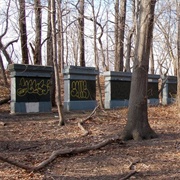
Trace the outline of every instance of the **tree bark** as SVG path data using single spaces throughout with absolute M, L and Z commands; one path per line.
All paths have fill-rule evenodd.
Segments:
M 153 48 L 153 44 L 151 44 L 150 51 L 150 74 L 154 74 L 154 59 Z
M 56 17 L 56 13 L 55 8 L 56 10 L 55 0 L 51 0 L 51 16 L 52 32 L 52 36 L 53 52 L 53 61 L 55 77 L 56 96 L 56 104 L 58 109 L 59 121 L 59 125 L 61 126 L 65 124 L 64 117 L 63 108 L 61 98 L 61 87 L 59 73 L 59 67 L 57 63 L 57 47 L 56 32 L 55 23 Z
M 126 62 L 125 65 L 125 72 L 130 72 L 131 70 L 130 71 L 130 66 L 131 52 L 132 42 L 133 30 L 130 30 L 130 31 L 127 38 L 127 46 L 126 44 L 127 48 Z
M 25 0 L 19 0 L 19 4 L 20 8 L 19 13 L 20 11 L 19 23 L 20 33 L 21 39 L 21 43 L 22 59 L 22 63 L 25 64 L 29 64 L 28 48 L 27 45 L 27 38 L 26 23 L 26 17 L 25 4 Z
M 7 88 L 8 87 L 8 83 L 5 71 L 2 58 L 1 53 L 0 54 L 0 67 L 2 78 L 4 82 L 4 84 Z
M 79 24 L 79 41 L 80 47 L 79 52 L 80 52 L 79 56 L 80 66 L 83 66 L 84 68 L 85 64 L 85 50 L 84 35 L 84 0 L 80 0 L 79 3 L 80 3 L 79 6 L 79 16 L 78 20 Z
M 40 0 L 36 0 L 34 1 L 35 5 L 34 4 L 35 8 L 34 6 L 35 10 L 35 23 L 36 27 L 35 30 L 36 28 L 35 46 L 34 62 L 34 64 L 38 64 L 40 65 L 42 64 L 41 49 L 41 21 L 42 17 L 41 12 L 41 2 Z
M 154 15 L 154 11 L 156 0 L 141 0 L 140 4 L 141 10 L 140 8 L 140 13 L 138 31 L 135 49 L 135 55 L 133 71 L 131 83 L 130 97 L 129 102 L 128 116 L 128 120 L 123 132 L 122 137 L 123 140 L 127 140 L 131 139 L 138 140 L 153 138 L 157 137 L 157 135 L 151 128 L 148 121 L 147 102 L 147 95 L 148 73 L 149 63 L 150 47 L 152 39 L 153 25 Z
M 115 25 L 117 26 L 115 32 L 115 36 L 116 40 L 114 41 L 118 44 L 115 44 L 116 48 L 115 49 L 115 71 L 123 71 L 124 64 L 123 60 L 124 56 L 124 35 L 125 27 L 126 11 L 126 0 L 121 0 L 120 3 L 120 11 L 114 13 L 116 13 L 115 19 L 116 18 L 118 19 L 114 21 L 116 22 Z M 119 0 L 116 0 L 116 3 L 115 12 L 118 8 L 119 4 Z
M 53 51 L 52 36 L 52 32 L 51 17 L 51 0 L 48 0 L 48 14 L 47 21 L 48 19 L 47 35 L 47 65 L 52 66 L 53 66 Z M 51 100 L 52 106 L 56 106 L 55 97 L 55 79 L 54 70 L 51 77 Z
M 64 45 L 63 29 L 62 10 L 62 1 L 59 1 L 57 0 L 58 10 L 58 32 L 59 30 L 58 35 L 58 59 L 60 71 L 62 74 L 64 67 L 64 48 L 63 43 Z
M 94 58 L 96 69 L 97 70 L 99 71 L 99 65 L 98 58 L 99 60 L 98 56 L 97 45 L 96 38 L 97 40 L 97 27 L 96 23 L 97 24 L 95 12 L 94 5 L 94 1 L 92 1 L 91 8 L 92 6 L 93 16 L 93 28 L 94 34 L 93 32 L 94 36 L 94 39 L 93 37 L 94 43 Z M 100 106 L 103 110 L 104 106 L 102 98 L 102 94 L 100 82 L 100 76 L 98 73 L 97 78 L 97 85 L 99 98 Z
M 178 23 L 177 25 L 178 29 L 177 44 L 177 50 L 178 64 L 178 70 L 177 77 L 178 81 L 177 88 L 178 93 L 177 91 L 178 95 L 178 108 L 180 111 L 180 2 L 176 1 L 177 15 L 177 19 L 178 19 L 177 23 Z

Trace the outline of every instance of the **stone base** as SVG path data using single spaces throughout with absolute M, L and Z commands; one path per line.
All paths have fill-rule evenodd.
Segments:
M 64 102 L 64 109 L 65 111 L 76 110 L 92 110 L 97 106 L 97 102 L 93 100 L 91 101 L 74 101 Z
M 128 107 L 129 101 L 130 100 L 113 100 L 109 101 L 105 101 L 105 109 L 110 109 L 122 107 Z M 148 105 L 158 105 L 159 104 L 159 100 L 157 99 L 148 99 L 147 102 Z
M 105 101 L 105 109 L 110 109 L 122 107 L 127 107 L 129 102 L 129 100 L 113 100 L 109 101 Z
M 146 100 L 148 101 L 148 105 L 153 105 L 151 106 L 155 105 L 158 105 L 159 103 L 159 99 L 154 98 Z
M 11 102 L 11 114 L 29 113 L 50 113 L 52 108 L 51 102 Z

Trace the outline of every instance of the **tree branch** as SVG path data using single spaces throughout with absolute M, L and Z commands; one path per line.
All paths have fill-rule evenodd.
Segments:
M 83 136 L 85 136 L 89 134 L 89 132 L 83 127 L 83 123 L 84 123 L 91 118 L 92 118 L 92 117 L 95 113 L 97 109 L 99 106 L 100 105 L 96 106 L 92 112 L 88 117 L 83 120 L 82 119 L 79 123 L 78 121 L 78 127 L 84 132 Z
M 124 144 L 121 140 L 117 134 L 116 136 L 114 136 L 101 142 L 92 144 L 91 146 L 85 146 L 78 148 L 73 148 L 61 150 L 54 151 L 47 159 L 43 161 L 39 164 L 35 166 L 32 166 L 26 165 L 22 163 L 0 156 L 0 160 L 8 163 L 18 167 L 24 169 L 29 172 L 34 171 L 38 171 L 50 164 L 53 161 L 59 156 L 64 157 L 68 155 L 76 155 L 76 154 L 88 152 L 88 151 L 93 150 L 99 149 L 105 146 L 114 142 L 121 142 L 121 144 Z

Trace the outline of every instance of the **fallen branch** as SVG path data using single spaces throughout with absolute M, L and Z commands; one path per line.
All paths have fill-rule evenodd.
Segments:
M 137 159 L 132 162 L 131 163 L 129 167 L 130 171 L 131 170 L 129 174 L 128 174 L 124 177 L 119 180 L 124 180 L 128 179 L 136 173 L 138 172 L 135 170 L 134 171 L 134 166 L 141 161 L 139 160 L 141 159 Z
M 92 118 L 92 117 L 95 113 L 97 109 L 99 106 L 100 105 L 97 105 L 88 117 L 83 120 L 82 119 L 80 123 L 84 123 L 85 122 L 91 118 Z
M 77 148 L 73 148 L 69 149 L 59 150 L 52 152 L 52 153 L 49 157 L 49 158 L 43 161 L 39 164 L 35 166 L 29 166 L 22 163 L 11 160 L 7 159 L 9 158 L 5 158 L 1 156 L 0 155 L 0 160 L 8 163 L 18 167 L 24 169 L 29 172 L 34 171 L 38 171 L 45 167 L 57 158 L 57 157 L 62 156 L 73 155 L 90 151 L 90 150 L 94 150 L 99 149 L 105 146 L 114 142 L 121 142 L 121 144 L 124 144 L 119 137 L 120 136 L 115 136 L 111 138 L 110 138 L 98 143 L 94 144 L 90 146 L 88 146 Z
M 134 166 L 141 161 L 139 160 L 141 159 L 137 159 L 132 162 L 131 163 L 129 167 L 130 170 L 134 170 Z
M 10 101 L 10 97 L 8 97 L 2 100 L 0 100 L 0 105 L 7 103 Z
M 83 126 L 81 122 L 78 122 L 78 126 L 83 132 L 83 136 L 87 136 L 89 133 Z
M 138 172 L 136 171 L 131 171 L 129 174 L 119 180 L 127 180 L 128 179 L 136 173 Z
M 95 113 L 97 109 L 99 106 L 100 105 L 96 106 L 92 112 L 88 117 L 84 119 L 79 122 L 78 121 L 78 126 L 83 132 L 83 136 L 85 136 L 89 134 L 89 132 L 83 127 L 83 123 L 84 123 L 91 118 L 92 118 L 92 117 Z

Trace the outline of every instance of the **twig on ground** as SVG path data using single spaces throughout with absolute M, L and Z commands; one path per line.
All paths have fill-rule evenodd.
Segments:
M 129 166 L 129 170 L 131 170 L 129 174 L 128 174 L 124 177 L 119 180 L 124 180 L 128 179 L 136 173 L 138 172 L 135 170 L 134 171 L 134 166 L 141 161 L 139 160 L 141 159 L 137 159 L 135 160 L 132 162 L 131 162 Z
M 134 166 L 141 161 L 139 160 L 141 159 L 137 159 L 132 162 L 131 163 L 129 167 L 130 170 L 134 170 Z
M 7 97 L 7 98 L 0 100 L 0 105 L 2 105 L 9 102 L 10 101 L 10 97 Z
M 100 105 L 97 105 L 88 117 L 80 121 L 82 122 L 79 123 L 84 123 L 85 122 L 91 118 L 92 118 L 92 117 L 95 113 L 97 109 L 99 106 Z
M 138 172 L 136 171 L 132 171 L 124 177 L 119 180 L 127 180 L 128 179 L 136 173 Z
M 83 126 L 84 123 L 91 118 L 92 118 L 92 117 L 95 113 L 97 109 L 99 106 L 100 105 L 96 106 L 89 116 L 88 117 L 84 119 L 79 122 L 78 121 L 78 126 L 83 132 L 83 136 L 85 136 L 89 134 L 89 133 Z
M 83 132 L 83 136 L 87 136 L 89 133 L 83 126 L 81 122 L 78 122 L 78 126 Z

